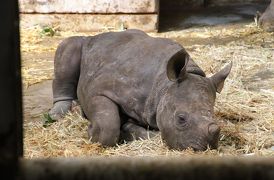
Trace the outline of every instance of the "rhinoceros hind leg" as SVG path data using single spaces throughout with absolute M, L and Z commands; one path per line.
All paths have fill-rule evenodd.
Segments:
M 49 116 L 54 120 L 58 120 L 64 117 L 64 116 L 67 112 L 71 110 L 72 102 L 71 100 L 68 100 L 64 101 L 59 101 L 54 103 L 54 105 L 49 112 Z
M 272 0 L 269 6 L 268 7 L 259 19 L 259 26 L 260 26 L 265 30 L 269 32 L 274 32 L 274 0 Z
M 154 137 L 157 133 L 153 131 L 145 129 L 145 128 L 138 125 L 134 123 L 129 121 L 122 126 L 121 131 L 120 138 L 120 142 L 129 141 L 144 139 L 148 139 Z
M 53 94 L 53 101 L 54 103 L 59 101 L 72 100 L 77 99 L 76 91 L 80 73 L 80 67 L 82 51 L 82 47 L 83 41 L 86 39 L 83 37 L 71 37 L 62 41 L 59 45 L 56 51 L 54 59 L 54 78 L 52 86 Z
M 88 119 L 91 123 L 89 126 L 88 130 L 88 134 L 92 142 L 98 142 L 102 144 L 104 146 L 114 146 L 118 143 L 120 132 L 120 122 L 119 109 L 117 105 L 111 100 L 108 98 L 104 96 L 97 96 L 92 98 L 89 102 L 90 102 L 87 107 L 88 109 L 86 115 Z

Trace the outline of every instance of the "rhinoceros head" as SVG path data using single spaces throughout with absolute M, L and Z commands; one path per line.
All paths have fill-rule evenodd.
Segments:
M 167 64 L 167 76 L 170 81 L 173 81 L 171 86 L 168 88 L 167 92 L 160 100 L 157 110 L 157 123 L 163 139 L 170 148 L 179 149 L 193 148 L 195 150 L 205 150 L 208 146 L 211 148 L 217 148 L 218 144 L 220 129 L 213 118 L 214 112 L 213 112 L 216 95 L 216 92 L 220 93 L 223 87 L 224 82 L 230 71 L 232 66 L 232 62 L 220 71 L 209 78 L 199 75 L 187 72 L 187 65 L 189 57 L 188 53 L 178 53 L 172 57 Z

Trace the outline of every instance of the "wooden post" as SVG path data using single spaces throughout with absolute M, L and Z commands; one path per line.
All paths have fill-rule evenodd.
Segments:
M 27 160 L 21 161 L 21 176 L 23 179 L 42 180 L 46 179 L 63 180 L 85 179 L 100 180 L 116 179 L 123 180 L 132 179 L 130 180 L 157 179 L 157 180 L 168 179 L 172 180 L 179 179 L 211 179 L 213 180 L 226 179 L 230 180 L 235 179 L 260 179 L 269 180 L 274 179 L 274 158 L 254 158 L 248 157 L 244 158 L 234 157 L 227 158 L 215 157 L 162 157 L 154 158 L 148 157 L 130 158 L 114 157 L 110 158 L 102 157 L 97 157 L 77 159 L 62 158 L 42 160 Z
M 17 170 L 17 166 L 18 158 L 22 156 L 23 145 L 22 144 L 22 105 L 21 82 L 20 60 L 19 39 L 19 25 L 18 4 L 17 0 L 9 0 L 5 1 L 1 1 L 0 10 L 0 20 L 1 24 L 0 33 L 0 58 L 1 62 L 0 69 L 0 97 L 1 101 L 0 106 L 0 167 L 1 177 L 7 179 L 15 179 L 16 174 Z

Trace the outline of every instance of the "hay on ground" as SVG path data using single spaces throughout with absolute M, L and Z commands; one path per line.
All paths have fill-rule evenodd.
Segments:
M 184 45 L 193 58 L 209 75 L 217 71 L 228 62 L 233 61 L 233 68 L 231 73 L 225 84 L 223 92 L 217 96 L 215 111 L 216 118 L 222 129 L 220 139 L 220 145 L 218 150 L 208 150 L 204 152 L 194 152 L 191 150 L 179 151 L 169 150 L 162 141 L 159 135 L 151 139 L 145 140 L 134 141 L 130 143 L 121 144 L 116 147 L 110 148 L 104 148 L 97 144 L 93 144 L 88 141 L 87 132 L 88 121 L 80 116 L 76 111 L 69 114 L 62 120 L 44 128 L 42 121 L 31 121 L 28 119 L 24 119 L 24 149 L 26 158 L 45 157 L 58 157 L 102 155 L 107 156 L 171 156 L 176 155 L 180 156 L 201 154 L 222 156 L 227 155 L 274 155 L 274 82 L 274 76 L 265 77 L 258 75 L 262 71 L 274 71 L 274 34 L 264 32 L 260 30 L 252 24 L 249 24 L 237 29 L 226 27 L 225 28 L 215 27 L 200 28 L 156 34 L 152 33 L 150 35 L 171 38 Z M 60 32 L 59 36 L 49 37 L 44 37 L 39 34 L 39 28 L 37 29 L 22 29 L 21 46 L 23 60 L 22 65 L 23 80 L 25 87 L 53 77 L 53 62 L 52 58 L 55 50 L 59 42 L 64 38 L 73 35 L 93 35 L 90 33 Z M 38 58 L 42 53 L 50 53 L 51 55 L 49 59 Z M 199 44 L 191 43 L 187 43 L 188 38 L 196 38 Z M 211 42 L 214 37 L 216 42 Z

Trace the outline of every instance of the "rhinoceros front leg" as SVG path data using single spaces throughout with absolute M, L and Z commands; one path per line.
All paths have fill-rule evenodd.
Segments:
M 121 122 L 120 123 L 119 109 L 117 105 L 111 100 L 108 98 L 104 96 L 96 96 L 91 99 L 90 102 L 87 107 L 89 111 L 84 113 L 88 116 L 87 117 L 91 123 L 89 126 L 88 130 L 88 134 L 92 142 L 98 142 L 102 144 L 104 146 L 113 146 L 117 144 L 119 139 Z
M 120 142 L 126 141 L 130 141 L 142 139 L 148 139 L 154 137 L 157 133 L 153 131 L 146 129 L 143 127 L 138 125 L 133 122 L 129 121 L 130 122 L 127 122 L 122 126 L 121 131 L 120 138 Z

